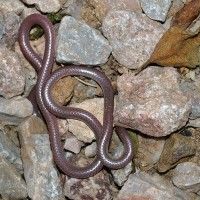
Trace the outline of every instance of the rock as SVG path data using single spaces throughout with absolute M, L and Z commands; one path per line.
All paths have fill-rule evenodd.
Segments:
M 5 13 L 14 11 L 12 12 L 15 12 L 16 14 L 20 14 L 23 10 L 25 7 L 19 0 L 13 0 L 15 1 L 11 0 L 8 0 L 4 1 L 0 1 L 0 10 L 4 12 Z
M 196 151 L 196 146 L 194 141 L 191 137 L 182 135 L 178 133 L 171 135 L 166 141 L 164 148 L 159 160 L 158 165 L 158 171 L 161 172 L 165 172 L 172 168 L 181 162 L 185 161 L 190 157 L 194 155 Z
M 65 196 L 70 199 L 75 200 L 88 200 L 92 199 L 99 200 L 110 200 L 114 197 L 117 190 L 111 182 L 109 178 L 109 174 L 105 171 L 103 170 L 99 172 L 99 173 L 92 177 L 85 179 L 80 179 L 70 178 L 66 177 L 66 179 L 64 189 Z M 87 163 L 88 165 L 88 158 L 80 157 L 78 163 L 79 166 L 83 166 Z
M 61 7 L 59 0 L 42 0 L 44 1 L 38 0 L 21 0 L 25 3 L 29 5 L 35 5 L 38 10 L 44 13 L 53 13 L 51 12 L 55 13 L 58 12 Z
M 89 4 L 91 4 L 95 9 L 95 13 L 99 20 L 102 21 L 105 17 L 109 11 L 118 10 L 127 10 L 131 11 L 142 12 L 140 5 L 140 4 L 139 0 L 133 0 L 135 1 L 129 0 L 89 0 Z
M 20 125 L 19 128 L 21 147 L 22 145 L 21 153 L 24 166 L 24 174 L 27 185 L 28 193 L 29 197 L 34 200 L 65 200 L 64 196 L 62 192 L 62 186 L 60 177 L 54 165 L 51 149 L 50 148 L 49 137 L 47 133 L 46 127 L 42 121 L 42 120 L 35 116 L 32 116 Z
M 30 15 L 32 14 L 39 13 L 41 13 L 34 8 L 28 8 L 26 6 L 22 13 L 21 18 L 24 19 Z
M 159 200 L 163 199 L 168 200 L 186 200 L 190 199 L 190 200 L 194 199 L 191 195 L 184 192 L 176 188 L 169 182 L 157 174 L 150 175 L 144 172 L 138 172 L 130 175 L 128 180 L 124 185 L 120 191 L 118 195 L 116 200 Z
M 91 158 L 95 156 L 96 154 L 96 150 L 97 146 L 96 142 L 91 143 L 93 144 L 88 145 L 85 149 L 85 156 Z
M 0 98 L 0 118 L 3 122 L 4 123 L 12 124 L 17 124 L 24 120 L 24 118 L 25 118 L 31 115 L 33 111 L 33 108 L 31 102 L 27 99 L 20 96 L 19 97 L 15 97 L 10 99 Z
M 20 150 L 8 137 L 1 129 L 0 132 L 0 155 L 1 157 L 6 159 L 12 164 L 16 167 L 17 171 L 21 173 L 22 175 L 23 170 L 22 161 L 20 155 Z
M 166 32 L 162 25 L 157 22 L 153 21 L 148 18 L 143 14 L 134 12 L 126 11 L 110 11 L 104 20 L 102 27 L 103 33 L 109 41 L 113 49 L 112 53 L 116 60 L 121 64 L 130 69 L 136 69 L 140 67 L 147 62 L 153 52 L 156 45 L 162 36 Z
M 57 42 L 58 43 L 57 50 L 57 55 L 56 57 L 58 62 L 63 63 L 71 63 L 78 64 L 95 65 L 106 63 L 112 50 L 108 42 L 102 35 L 99 31 L 95 29 L 90 27 L 83 22 L 79 21 L 72 17 L 66 15 L 62 20 L 59 28 Z
M 82 146 L 84 146 L 84 143 L 80 141 L 72 134 L 73 135 L 68 135 L 66 138 L 64 146 L 65 149 L 74 153 L 78 154 L 80 151 Z
M 61 136 L 62 138 L 62 136 L 65 137 L 65 136 L 68 132 L 69 131 L 68 128 L 69 130 L 68 125 L 68 121 L 64 119 L 58 119 L 57 122 L 58 122 L 59 132 Z
M 81 20 L 88 24 L 90 26 L 94 28 L 96 28 L 100 27 L 101 23 L 100 22 L 96 16 L 95 10 L 93 6 L 86 0 L 69 0 L 64 4 L 62 13 L 64 13 L 73 17 L 77 19 L 77 20 Z
M 75 135 L 79 140 L 84 142 L 87 143 L 91 143 L 95 138 L 94 134 L 83 122 L 75 120 L 68 119 L 69 127 L 69 131 Z M 93 98 L 95 99 L 90 99 L 83 101 L 85 102 L 70 105 L 70 107 L 80 108 L 86 110 L 94 115 L 100 122 L 101 124 L 103 121 L 103 100 L 104 102 L 103 98 Z
M 7 160 L 0 156 L 0 193 L 1 195 L 6 197 L 9 199 L 22 199 L 27 197 L 27 190 L 25 182 L 22 178 L 21 176 L 16 170 Z
M 53 87 L 52 92 L 52 96 L 55 102 L 61 105 L 64 105 L 71 99 L 76 82 L 76 79 L 72 77 L 68 77 L 70 76 L 66 77 L 65 77 L 61 79 L 57 82 L 55 84 Z
M 197 165 L 197 164 L 190 162 L 184 162 L 186 163 L 182 163 L 176 166 L 175 170 L 173 172 L 173 176 L 172 180 L 174 185 L 181 189 L 186 190 L 190 192 L 194 192 L 196 193 L 200 192 L 200 166 Z
M 24 90 L 25 82 L 25 77 L 23 68 L 21 65 L 18 55 L 14 52 L 4 47 L 1 47 L 0 50 L 0 57 L 1 61 L 0 66 L 0 78 L 1 76 L 0 83 L 1 86 L 0 91 L 0 95 L 6 98 L 9 98 L 22 94 Z
M 200 128 L 200 118 L 196 118 L 198 119 L 190 120 L 189 121 L 187 125 L 189 127 L 195 127 Z
M 115 116 L 115 120 L 116 124 L 138 130 L 145 134 L 152 136 L 159 137 L 168 135 L 184 126 L 188 120 L 191 109 L 191 102 L 187 97 L 180 89 L 179 81 L 180 77 L 175 68 L 162 68 L 153 66 L 149 67 L 136 76 L 130 73 L 129 74 L 125 74 L 118 78 L 117 82 L 119 95 L 117 100 Z
M 156 138 L 146 137 L 142 135 L 138 135 L 138 140 L 139 142 L 138 147 L 138 151 L 135 158 L 135 162 L 136 166 L 140 168 L 142 171 L 146 171 L 151 169 L 159 160 L 161 153 L 162 153 L 165 142 L 165 139 L 161 138 Z
M 172 0 L 160 0 L 162 1 L 154 0 L 140 0 L 141 6 L 145 14 L 150 18 L 154 20 L 162 21 L 163 22 L 165 21 L 169 10 L 172 4 Z

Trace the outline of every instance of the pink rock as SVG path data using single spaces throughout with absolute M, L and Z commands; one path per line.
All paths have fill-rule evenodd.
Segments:
M 185 125 L 188 119 L 191 109 L 191 101 L 187 97 L 181 90 L 179 86 L 179 75 L 175 68 L 162 68 L 153 66 L 146 69 L 136 76 L 132 74 L 125 74 L 118 78 L 118 89 L 119 93 L 117 101 L 115 116 L 115 122 L 120 125 L 134 129 L 138 130 L 145 134 L 157 137 L 165 136 L 179 129 Z

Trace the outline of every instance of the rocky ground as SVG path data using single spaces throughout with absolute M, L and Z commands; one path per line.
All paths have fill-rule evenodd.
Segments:
M 200 8 L 200 1 L 192 0 L 194 7 L 187 10 L 184 6 L 191 1 L 184 0 L 41 0 L 8 0 L 0 2 L 0 99 L 0 200 L 62 200 L 66 199 L 79 200 L 200 200 L 200 71 L 199 34 L 200 20 L 195 9 Z M 96 175 L 87 179 L 76 179 L 65 176 L 58 170 L 53 161 L 47 129 L 45 123 L 33 114 L 33 108 L 31 102 L 26 98 L 37 80 L 36 72 L 30 64 L 26 61 L 21 52 L 17 40 L 19 26 L 25 17 L 33 13 L 41 13 L 48 16 L 54 24 L 57 37 L 55 69 L 69 63 L 88 65 L 103 71 L 111 80 L 115 93 L 115 107 L 114 118 L 115 124 L 128 128 L 130 136 L 134 144 L 135 157 L 124 169 L 112 170 L 104 169 Z M 95 82 L 81 77 L 66 77 L 59 81 L 53 88 L 54 99 L 61 104 L 81 108 L 91 112 L 102 122 L 103 112 L 103 99 L 101 90 Z M 84 165 L 94 158 L 96 151 L 96 144 L 93 132 L 83 123 L 72 120 L 58 119 L 59 126 L 66 157 L 76 156 L 77 165 Z M 31 43 L 37 53 L 42 56 L 45 42 L 41 29 L 37 27 L 31 33 Z M 113 156 L 119 156 L 123 151 L 123 147 L 118 137 L 114 134 L 110 149 Z M 192 15 L 196 16 L 189 19 L 182 17 Z

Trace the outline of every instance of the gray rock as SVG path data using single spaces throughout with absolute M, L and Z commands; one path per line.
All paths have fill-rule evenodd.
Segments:
M 181 162 L 185 161 L 189 158 L 194 155 L 196 151 L 196 147 L 195 142 L 193 138 L 189 136 L 185 136 L 178 133 L 171 135 L 166 141 L 163 151 L 161 155 L 157 166 L 159 172 L 165 172 L 172 168 Z
M 15 1 L 11 0 L 7 0 L 5 1 L 1 0 L 0 3 L 0 10 L 4 12 L 5 13 L 14 11 L 13 12 L 17 13 L 15 14 L 20 14 L 23 10 L 25 7 L 19 0 L 13 0 Z
M 170 7 L 171 7 L 172 1 L 173 0 L 140 0 L 141 6 L 146 15 L 150 18 L 154 20 L 162 21 L 163 22 L 165 21 Z
M 20 150 L 8 137 L 1 129 L 0 131 L 0 156 L 6 159 L 12 164 L 15 166 L 18 171 L 18 172 L 22 173 L 23 171 L 22 161 L 20 155 Z
M 64 148 L 67 150 L 77 154 L 80 152 L 82 146 L 84 146 L 84 143 L 78 140 L 74 135 L 69 135 L 71 136 L 67 136 L 65 140 Z
M 91 143 L 93 144 L 88 145 L 85 149 L 85 156 L 87 157 L 91 157 L 91 158 L 95 156 L 96 154 L 96 150 L 97 146 L 96 142 Z
M 187 125 L 188 126 L 193 127 L 200 128 L 200 118 L 196 118 L 198 119 L 190 120 L 189 121 Z
M 130 175 L 128 180 L 124 185 L 120 191 L 117 197 L 117 200 L 156 200 L 186 200 L 194 200 L 193 196 L 184 192 L 179 189 L 175 188 L 172 184 L 157 174 L 150 175 L 144 172 L 138 172 Z
M 197 164 L 190 162 L 185 162 L 176 166 L 175 170 L 173 171 L 173 175 L 172 180 L 175 186 L 179 187 L 178 188 L 186 190 L 190 192 L 194 192 L 196 193 L 200 192 L 200 166 L 197 165 Z
M 14 52 L 4 47 L 1 47 L 0 50 L 0 57 L 1 61 L 0 66 L 0 78 L 1 76 L 0 83 L 1 86 L 0 91 L 0 95 L 6 98 L 11 98 L 11 97 L 19 95 L 23 93 L 25 84 L 25 76 L 23 68 L 21 65 L 18 55 Z
M 64 196 L 62 192 L 62 186 L 60 177 L 54 165 L 51 149 L 50 148 L 49 137 L 45 126 L 41 119 L 40 119 L 35 116 L 33 116 L 21 124 L 19 128 L 21 145 L 22 145 L 21 153 L 24 166 L 24 174 L 27 185 L 28 193 L 29 197 L 34 200 L 64 200 Z
M 68 119 L 69 127 L 69 131 L 72 133 L 81 141 L 88 143 L 92 142 L 95 138 L 94 133 L 89 129 L 87 125 L 80 121 Z M 80 103 L 72 104 L 71 107 L 80 108 L 86 110 L 91 113 L 102 123 L 103 121 L 103 100 L 104 102 L 103 98 L 93 98 L 95 99 L 91 99 L 85 100 L 86 101 Z
M 20 96 L 19 97 L 15 97 L 10 99 L 0 98 L 0 119 L 3 120 L 3 123 L 13 124 L 17 124 L 24 120 L 24 118 L 25 118 L 31 115 L 33 111 L 33 108 L 31 102 L 27 99 Z
M 140 131 L 145 134 L 152 136 L 159 137 L 168 135 L 184 126 L 188 120 L 191 109 L 191 102 L 180 89 L 179 82 L 180 77 L 175 68 L 165 68 L 155 67 L 151 66 L 153 67 L 149 67 L 136 76 L 130 73 L 129 74 L 125 74 L 118 78 L 117 82 L 119 95 L 117 100 L 115 116 L 115 120 L 116 124 L 135 129 Z
M 16 170 L 7 160 L 0 156 L 0 194 L 4 197 L 8 198 L 9 199 L 22 199 L 27 197 L 27 190 L 25 182 L 22 178 L 21 176 Z
M 102 27 L 103 33 L 109 41 L 113 49 L 112 53 L 116 60 L 121 64 L 128 68 L 132 69 L 136 69 L 140 67 L 147 62 L 153 52 L 156 45 L 162 36 L 164 34 L 165 30 L 162 25 L 157 22 L 151 20 L 143 14 L 134 12 L 126 11 L 110 11 L 104 20 Z
M 95 65 L 106 63 L 111 52 L 111 48 L 108 42 L 102 35 L 99 31 L 95 29 L 90 27 L 83 22 L 79 21 L 72 17 L 67 16 L 62 19 L 59 29 L 57 41 L 58 41 L 57 51 L 57 55 L 56 57 L 58 62 L 65 63 L 84 64 Z
M 156 138 L 146 137 L 142 135 L 138 135 L 138 149 L 137 154 L 135 158 L 135 163 L 142 171 L 146 171 L 152 168 L 159 160 L 161 153 L 162 153 L 165 142 L 165 139 L 161 138 Z
M 61 7 L 59 0 L 41 0 L 43 1 L 39 0 L 21 0 L 25 3 L 29 5 L 35 5 L 37 9 L 44 13 L 47 13 L 58 12 Z

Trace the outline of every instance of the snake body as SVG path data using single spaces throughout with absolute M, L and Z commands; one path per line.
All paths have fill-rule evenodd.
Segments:
M 116 132 L 124 146 L 124 154 L 117 159 L 112 159 L 109 154 L 108 151 L 113 131 L 113 119 L 114 97 L 113 90 L 110 82 L 106 75 L 98 70 L 92 69 L 85 66 L 76 66 L 72 65 L 64 67 L 52 72 L 52 68 L 55 61 L 55 35 L 52 23 L 48 19 L 47 17 L 39 14 L 32 14 L 25 19 L 22 23 L 19 30 L 19 42 L 21 50 L 25 57 L 34 67 L 38 75 L 37 84 L 31 94 L 32 96 L 32 102 L 35 106 L 33 107 L 38 110 L 37 105 L 47 125 L 51 147 L 55 162 L 61 171 L 68 176 L 78 178 L 86 178 L 94 175 L 100 171 L 104 166 L 111 169 L 118 169 L 127 165 L 133 159 L 133 149 L 131 141 L 125 129 L 121 127 L 116 127 Z M 57 104 L 52 98 L 51 93 L 53 85 L 60 79 L 67 76 L 83 76 L 92 79 L 98 83 L 103 90 L 104 100 L 104 109 L 103 124 L 101 124 L 95 116 L 88 112 L 82 109 L 63 106 Z M 95 134 L 97 145 L 97 151 L 96 156 L 92 163 L 88 164 L 87 166 L 81 167 L 75 166 L 71 161 L 66 159 L 64 149 L 63 151 L 57 120 L 57 118 L 72 119 L 78 120 L 84 122 Z M 39 25 L 44 30 L 45 40 L 45 49 L 43 58 L 40 57 L 33 49 L 30 44 L 29 35 L 31 28 L 36 25 Z M 34 96 L 36 96 L 36 102 L 34 102 Z M 39 113 L 36 109 L 35 113 Z

